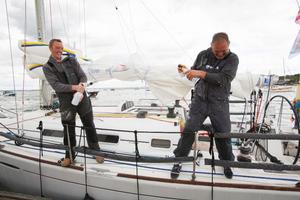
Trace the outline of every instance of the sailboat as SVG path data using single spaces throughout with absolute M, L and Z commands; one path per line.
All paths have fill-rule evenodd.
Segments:
M 69 167 L 61 167 L 57 161 L 61 158 L 68 147 L 62 145 L 62 128 L 60 124 L 60 115 L 50 102 L 51 108 L 24 113 L 22 120 L 11 118 L 1 119 L 0 144 L 0 180 L 3 185 L 17 192 L 29 193 L 57 199 L 98 199 L 113 200 L 120 199 L 124 200 L 141 199 L 145 200 L 164 199 L 243 199 L 247 200 L 258 199 L 270 200 L 285 199 L 299 199 L 300 195 L 299 152 L 298 144 L 299 136 L 295 134 L 283 134 L 281 130 L 290 130 L 279 127 L 274 128 L 272 121 L 280 120 L 282 113 L 264 114 L 262 125 L 256 124 L 257 133 L 245 133 L 254 123 L 253 117 L 258 120 L 258 104 L 249 104 L 257 101 L 256 97 L 252 100 L 245 100 L 241 102 L 245 105 L 243 112 L 232 113 L 232 115 L 241 114 L 242 118 L 237 121 L 232 120 L 233 133 L 224 136 L 235 138 L 234 149 L 234 154 L 238 157 L 248 158 L 246 162 L 224 162 L 217 159 L 217 153 L 212 139 L 221 135 L 204 130 L 195 133 L 196 137 L 193 149 L 188 157 L 180 158 L 173 158 L 173 151 L 176 147 L 188 110 L 188 105 L 183 105 L 179 100 L 186 96 L 192 86 L 191 82 L 179 76 L 177 72 L 171 71 L 165 76 L 161 76 L 157 71 L 149 71 L 147 67 L 143 67 L 138 55 L 134 54 L 120 63 L 109 59 L 105 61 L 109 65 L 102 65 L 94 64 L 71 49 L 65 48 L 65 54 L 74 54 L 82 65 L 87 65 L 86 70 L 91 82 L 109 78 L 118 78 L 122 80 L 136 80 L 142 78 L 146 80 L 151 91 L 157 99 L 152 99 L 146 104 L 127 101 L 120 106 L 94 106 L 95 122 L 101 151 L 96 151 L 86 148 L 84 129 L 80 124 L 76 128 L 78 145 L 74 149 L 77 154 L 76 161 Z M 21 50 L 26 46 L 27 69 L 30 76 L 43 80 L 41 69 L 42 64 L 49 55 L 47 44 L 40 41 L 33 43 L 25 41 L 18 43 Z M 238 76 L 232 93 L 244 97 L 249 96 L 255 82 L 247 76 Z M 182 162 L 182 171 L 178 179 L 171 179 L 170 172 L 174 162 Z M 234 179 L 225 179 L 223 172 L 223 166 L 233 166 Z M 100 155 L 106 158 L 103 164 L 97 164 L 93 156 Z M 289 104 L 281 104 L 280 110 L 288 109 Z M 253 145 L 250 150 L 246 143 Z M 253 84 L 237 84 L 249 82 Z M 234 103 L 242 103 L 235 99 Z M 169 104 L 176 99 L 176 103 Z

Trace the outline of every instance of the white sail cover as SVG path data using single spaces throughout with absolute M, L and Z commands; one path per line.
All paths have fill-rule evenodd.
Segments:
M 126 81 L 144 80 L 147 84 L 154 95 L 164 104 L 170 104 L 176 100 L 185 98 L 193 86 L 193 82 L 188 80 L 186 77 L 181 77 L 177 71 L 177 66 L 172 64 L 168 65 L 161 65 L 153 64 L 140 56 L 139 54 L 133 54 L 130 56 L 107 56 L 93 62 L 81 56 L 79 51 L 75 51 L 65 48 L 63 53 L 75 56 L 87 75 L 89 81 L 94 82 L 102 81 L 112 79 L 116 79 Z M 43 64 L 46 63 L 50 55 L 50 52 L 46 43 L 36 42 L 23 42 L 19 42 L 19 48 L 26 54 L 26 68 L 30 77 L 45 80 L 45 79 L 42 69 Z M 260 76 L 249 73 L 245 73 L 243 74 L 237 74 L 237 76 L 232 83 L 232 95 L 241 98 L 249 98 L 251 93 L 258 82 Z

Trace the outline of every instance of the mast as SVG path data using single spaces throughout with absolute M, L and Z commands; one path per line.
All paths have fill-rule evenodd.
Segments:
M 45 38 L 45 24 L 44 7 L 44 1 L 40 0 L 35 0 L 36 10 L 37 29 L 37 38 L 39 42 L 43 42 Z
M 37 25 L 37 40 L 40 42 L 45 42 L 45 28 L 44 1 L 42 0 L 35 0 L 36 17 Z M 52 91 L 53 91 L 48 82 L 44 80 L 40 80 L 39 86 L 40 88 L 40 107 L 43 108 L 51 108 L 52 102 L 53 101 L 52 96 Z

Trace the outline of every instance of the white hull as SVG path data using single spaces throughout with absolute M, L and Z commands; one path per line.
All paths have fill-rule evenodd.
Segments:
M 200 148 L 204 156 L 198 160 L 200 165 L 196 167 L 196 180 L 192 181 L 192 162 L 183 163 L 182 172 L 177 180 L 170 179 L 170 173 L 173 163 L 138 163 L 138 169 L 135 162 L 128 162 L 108 159 L 102 164 L 97 164 L 95 160 L 88 156 L 87 163 L 87 193 L 95 199 L 112 200 L 129 200 L 140 199 L 145 200 L 168 199 L 194 199 L 201 200 L 212 199 L 212 194 L 214 200 L 223 199 L 254 199 L 275 200 L 280 199 L 291 200 L 300 199 L 300 189 L 294 185 L 300 181 L 300 172 L 270 172 L 262 170 L 233 168 L 234 176 L 232 180 L 224 178 L 222 167 L 217 167 L 212 180 L 211 167 L 204 164 L 204 158 L 211 158 L 207 151 L 208 143 L 203 143 Z M 39 148 L 26 145 L 16 146 L 13 141 L 9 141 L 0 135 L 0 145 L 4 145 L 0 149 L 0 183 L 14 191 L 40 195 L 42 186 L 42 195 L 56 199 L 63 199 L 82 200 L 85 195 L 85 172 L 83 155 L 79 154 L 73 168 L 62 168 L 55 163 L 64 156 L 64 151 L 52 149 L 43 149 L 43 155 L 41 159 L 41 170 L 39 170 Z M 141 119 L 136 118 L 134 113 L 100 113 L 95 111 L 95 122 L 97 127 L 106 128 L 124 129 L 128 130 L 134 126 L 134 130 L 148 130 L 152 131 L 159 130 L 178 132 L 180 127 L 173 122 L 178 122 L 178 118 L 172 119 L 167 118 L 163 115 L 154 115 Z M 139 133 L 138 138 L 139 142 L 138 146 L 141 155 L 168 157 L 172 156 L 180 134 L 165 134 L 161 133 L 147 134 Z M 99 142 L 103 150 L 133 154 L 135 150 L 133 133 L 127 134 L 120 132 L 103 130 L 99 133 L 119 136 L 119 143 L 111 143 Z M 53 114 L 49 116 L 44 115 L 46 111 L 29 112 L 23 123 L 24 128 L 33 130 L 41 119 L 44 123 L 44 128 L 61 129 L 59 114 Z M 153 138 L 158 138 L 170 141 L 170 146 L 166 148 L 154 148 L 151 144 Z M 62 139 L 43 135 L 44 141 L 61 143 Z M 277 158 L 287 163 L 291 164 L 294 158 L 282 155 Z M 10 119 L 3 119 L 2 122 L 11 128 L 17 125 Z M 39 132 L 29 133 L 25 135 L 39 139 Z M 280 146 L 280 143 L 270 142 L 270 146 Z M 282 148 L 275 148 L 276 153 L 280 153 Z M 235 153 L 238 148 L 234 145 Z
M 169 179 L 169 172 L 170 164 L 165 164 L 159 166 L 166 171 L 156 170 L 149 171 L 143 168 L 139 169 L 140 180 L 138 180 L 139 190 L 139 199 L 147 200 L 162 199 L 204 199 L 202 200 L 211 199 L 212 191 L 215 200 L 222 199 L 241 199 L 248 200 L 257 199 L 272 200 L 279 199 L 294 200 L 300 198 L 300 190 L 292 192 L 293 189 L 297 190 L 293 185 L 293 181 L 286 181 L 290 178 L 286 176 L 280 180 L 282 176 L 279 174 L 269 174 L 267 179 L 261 172 L 251 180 L 251 174 L 248 178 L 244 178 L 238 172 L 232 180 L 226 180 L 218 173 L 214 176 L 216 185 L 212 188 L 209 172 L 207 169 L 200 167 L 195 182 L 189 180 L 190 178 L 183 173 L 181 178 L 174 180 Z M 103 164 L 93 164 L 88 164 L 88 174 L 87 178 L 88 182 L 88 194 L 96 199 L 111 200 L 121 199 L 128 200 L 138 199 L 137 188 L 137 181 L 135 178 L 135 167 L 124 165 L 124 169 L 117 164 L 108 160 Z M 41 176 L 43 192 L 44 196 L 56 199 L 63 199 L 82 200 L 85 195 L 85 180 L 84 171 L 77 169 L 64 168 L 51 164 L 41 163 Z M 1 160 L 0 169 L 1 182 L 6 186 L 18 192 L 28 193 L 40 195 L 40 181 L 39 162 L 16 156 L 1 152 L 0 155 Z M 291 175 L 290 179 L 295 179 L 300 176 Z M 87 159 L 89 163 L 94 162 L 90 159 Z M 130 177 L 122 177 L 126 175 Z

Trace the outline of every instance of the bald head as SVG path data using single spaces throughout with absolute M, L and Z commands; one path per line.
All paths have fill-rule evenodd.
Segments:
M 223 59 L 229 52 L 229 46 L 230 42 L 227 34 L 223 32 L 215 33 L 212 39 L 211 45 L 212 51 L 216 58 L 219 59 Z

